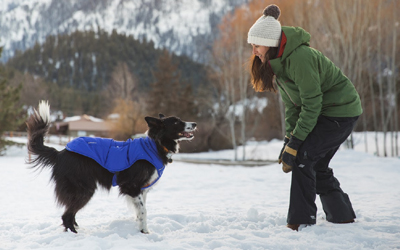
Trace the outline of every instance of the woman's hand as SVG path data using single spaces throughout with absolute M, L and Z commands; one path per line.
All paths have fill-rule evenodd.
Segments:
M 284 144 L 280 152 L 280 154 L 278 158 L 278 162 L 279 164 L 282 163 L 282 155 L 286 146 L 289 142 L 290 138 L 289 140 L 289 137 L 285 136 L 284 140 Z
M 282 169 L 285 173 L 288 173 L 292 171 L 292 169 L 295 165 L 295 161 L 297 154 L 297 152 L 303 142 L 303 141 L 299 139 L 292 135 L 289 141 L 284 148 L 280 162 L 283 164 Z

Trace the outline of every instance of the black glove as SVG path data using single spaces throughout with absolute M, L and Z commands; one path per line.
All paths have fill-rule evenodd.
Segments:
M 303 141 L 299 139 L 292 135 L 288 143 L 285 147 L 282 156 L 282 162 L 283 164 L 282 168 L 285 173 L 289 173 L 295 165 L 295 161 L 297 154 L 297 152 L 303 142 Z
M 290 137 L 285 136 L 284 140 L 284 144 L 280 152 L 280 154 L 278 158 L 278 162 L 279 164 L 282 163 L 282 155 L 286 146 L 288 143 L 290 139 L 288 138 Z

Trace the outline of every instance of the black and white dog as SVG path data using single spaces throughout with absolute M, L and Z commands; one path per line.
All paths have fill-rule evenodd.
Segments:
M 36 156 L 27 162 L 37 167 L 48 167 L 52 169 L 51 179 L 55 182 L 55 191 L 57 202 L 66 208 L 62 218 L 65 229 L 77 233 L 75 227 L 78 226 L 75 219 L 76 213 L 88 203 L 99 185 L 109 190 L 114 186 L 118 185 L 121 194 L 126 195 L 134 205 L 139 223 L 141 233 L 149 233 L 147 226 L 146 195 L 149 189 L 161 176 L 165 167 L 171 161 L 171 155 L 179 151 L 179 141 L 194 139 L 193 133 L 196 129 L 196 123 L 182 121 L 176 117 L 166 117 L 160 114 L 160 118 L 144 117 L 148 125 L 147 137 L 121 142 L 109 139 L 86 137 L 80 137 L 73 140 L 61 151 L 44 145 L 44 138 L 48 132 L 50 125 L 50 105 L 46 102 L 42 101 L 34 112 L 27 120 L 28 134 L 28 152 Z

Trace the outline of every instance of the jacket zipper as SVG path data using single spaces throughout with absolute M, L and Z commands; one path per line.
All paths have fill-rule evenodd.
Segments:
M 298 106 L 293 100 L 289 94 L 286 90 L 284 86 L 282 86 L 284 85 L 280 83 L 276 77 L 276 81 L 279 86 L 282 87 L 282 88 L 289 98 L 293 104 L 297 107 Z

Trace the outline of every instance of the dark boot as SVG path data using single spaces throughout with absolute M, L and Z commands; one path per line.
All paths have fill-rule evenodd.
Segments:
M 311 226 L 310 224 L 287 224 L 287 227 L 295 231 L 300 231 L 306 227 Z

